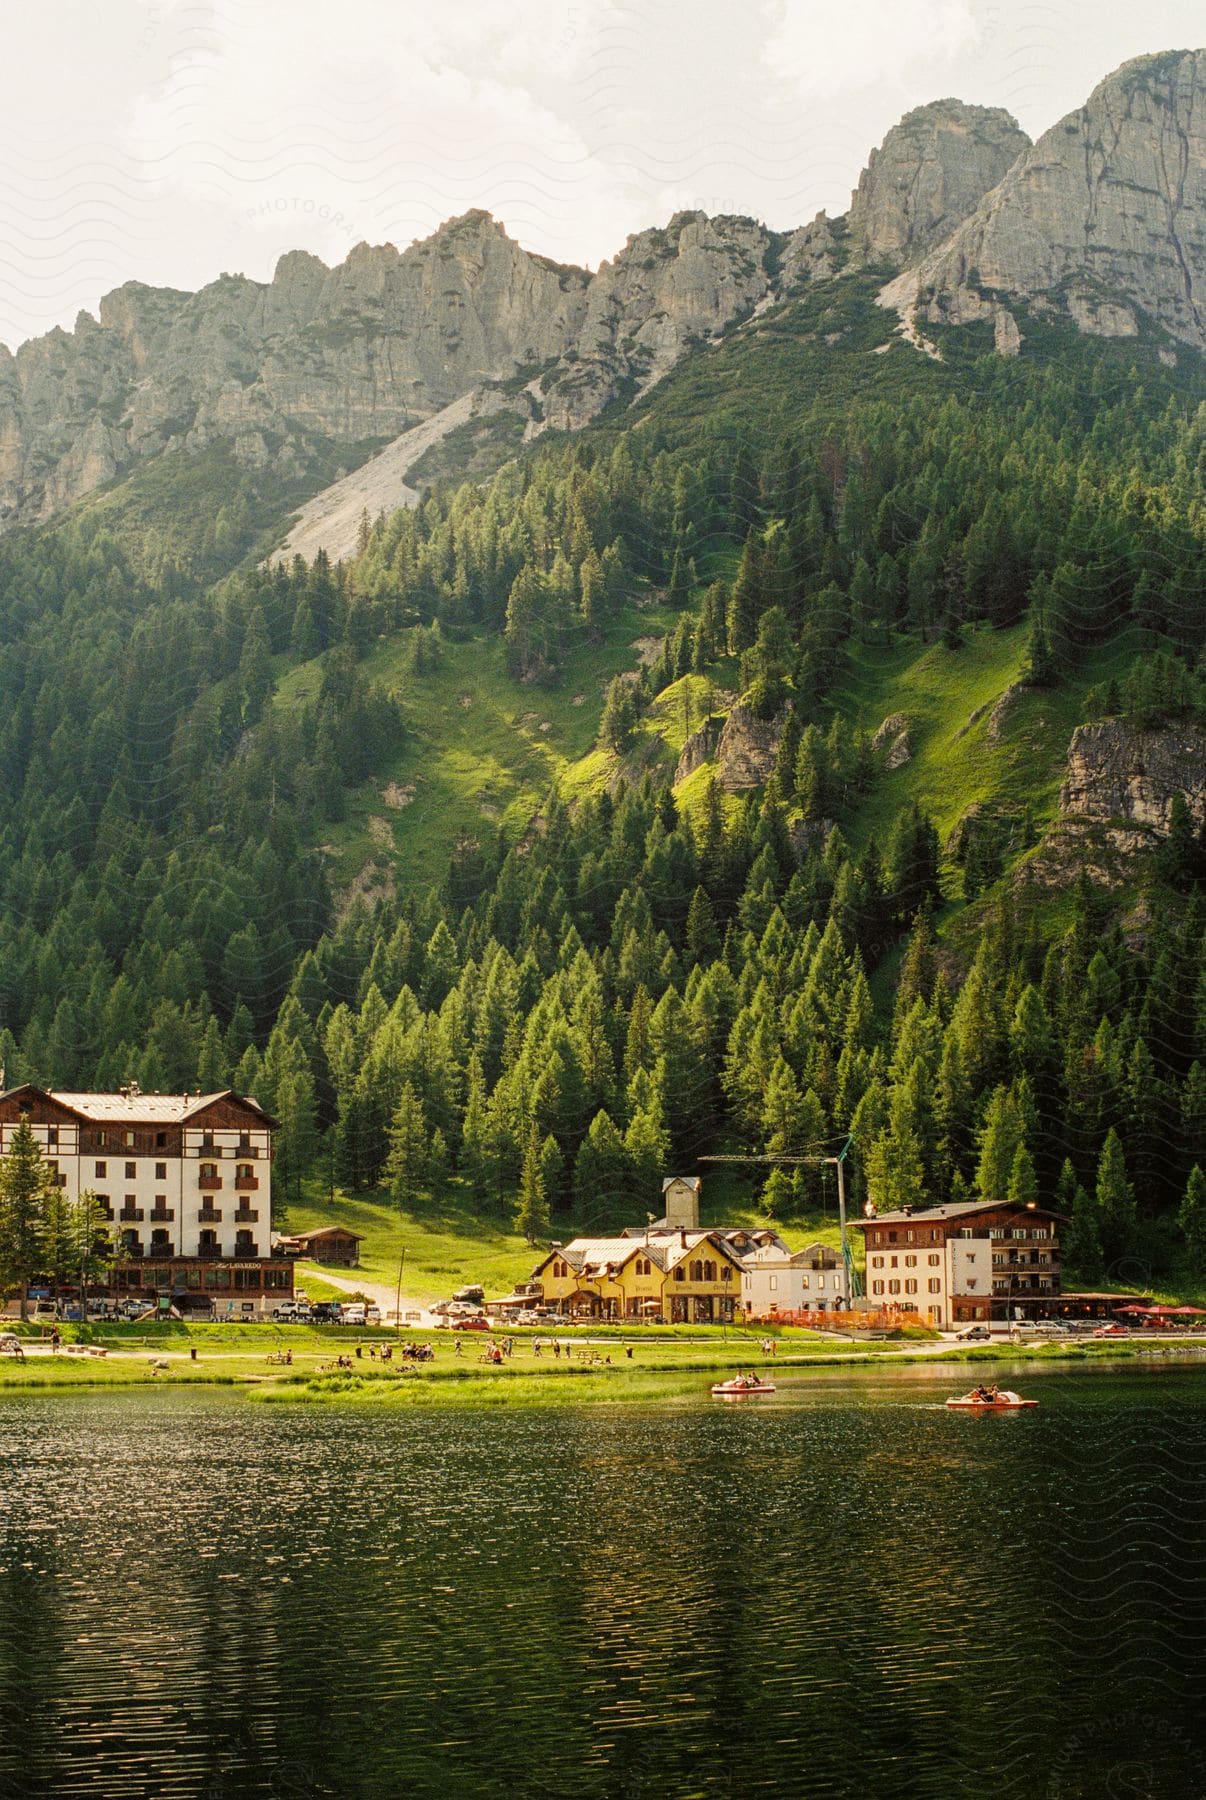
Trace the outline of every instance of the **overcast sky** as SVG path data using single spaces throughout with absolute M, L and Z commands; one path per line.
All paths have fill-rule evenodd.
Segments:
M 488 207 L 527 248 L 594 267 L 632 233 L 684 207 L 754 214 L 778 229 L 845 208 L 868 151 L 910 106 L 944 96 L 1007 107 L 1033 137 L 1081 102 L 1104 73 L 1136 54 L 1206 41 L 1202 0 L 886 0 L 344 0 L 3 0 L 6 84 L 0 127 L 0 340 L 11 345 L 89 310 L 125 279 L 193 289 L 227 270 L 266 280 L 282 250 L 302 246 L 335 263 L 360 239 L 403 246 L 469 206 Z

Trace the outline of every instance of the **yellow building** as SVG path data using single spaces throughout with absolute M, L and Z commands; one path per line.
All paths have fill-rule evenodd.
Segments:
M 532 1280 L 540 1286 L 544 1304 L 568 1315 L 610 1320 L 659 1320 L 669 1323 L 730 1323 L 741 1300 L 742 1260 L 721 1232 L 681 1229 L 667 1232 L 664 1228 L 642 1236 L 580 1238 L 554 1250 L 534 1269 Z

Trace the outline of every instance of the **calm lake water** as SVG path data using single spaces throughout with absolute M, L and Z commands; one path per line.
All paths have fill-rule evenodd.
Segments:
M 976 1419 L 939 1409 L 960 1376 L 926 1369 L 779 1376 L 780 1394 L 766 1404 L 546 1410 L 507 1415 L 264 1407 L 221 1392 L 0 1398 L 0 1796 L 147 1797 L 608 1796 L 1206 1796 L 1206 1370 L 1025 1373 L 1038 1412 Z

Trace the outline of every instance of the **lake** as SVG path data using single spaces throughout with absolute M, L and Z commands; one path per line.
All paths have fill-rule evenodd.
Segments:
M 949 1414 L 939 1404 L 982 1370 L 778 1371 L 775 1399 L 724 1407 L 701 1397 L 658 1406 L 477 1411 L 268 1406 L 223 1391 L 0 1397 L 0 1795 L 131 1800 L 431 1796 L 1049 1796 L 1206 1796 L 1206 1369 L 1167 1366 L 1087 1372 L 1050 1365 L 1012 1377 L 1042 1402 L 1036 1413 L 983 1417 Z

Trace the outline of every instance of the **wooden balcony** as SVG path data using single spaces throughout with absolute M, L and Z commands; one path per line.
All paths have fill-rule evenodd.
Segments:
M 174 1221 L 174 1208 L 158 1208 L 151 1211 L 149 1216 L 151 1223 L 165 1223 Z
M 259 1185 L 258 1178 L 253 1175 L 236 1175 L 233 1186 L 238 1191 L 252 1191 L 257 1190 Z
M 257 1223 L 259 1218 L 259 1210 L 241 1207 L 233 1213 L 233 1221 L 238 1225 L 243 1225 Z
M 145 1208 L 124 1206 L 119 1215 L 120 1220 L 124 1221 L 143 1222 L 145 1218 Z
M 199 1211 L 198 1218 L 199 1223 L 206 1225 L 216 1224 L 222 1222 L 223 1214 L 221 1210 L 207 1207 Z
M 220 1191 L 223 1185 L 223 1177 L 217 1173 L 210 1175 L 200 1175 L 198 1179 L 198 1187 L 203 1191 Z
M 258 1259 L 258 1246 L 254 1243 L 250 1244 L 236 1244 L 234 1252 L 235 1259 L 239 1260 Z

